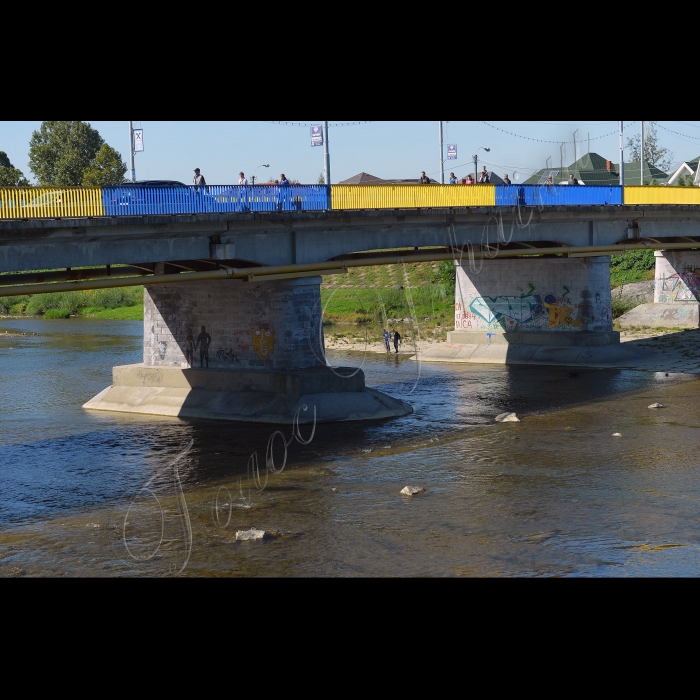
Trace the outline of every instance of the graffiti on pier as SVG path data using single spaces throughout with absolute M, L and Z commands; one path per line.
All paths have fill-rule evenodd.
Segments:
M 218 361 L 239 362 L 238 358 L 235 354 L 232 348 L 219 348 L 216 354 L 216 358 Z
M 268 329 L 259 328 L 253 329 L 252 336 L 253 346 L 257 355 L 260 360 L 265 361 L 270 359 L 274 350 L 274 331 Z
M 684 301 L 700 301 L 700 268 L 687 269 L 683 272 L 668 277 L 664 276 L 656 283 L 660 286 L 659 293 L 659 303 L 670 303 Z
M 467 311 L 463 310 L 460 302 L 456 303 L 456 329 L 481 328 L 482 321 L 488 324 L 489 329 L 503 328 L 509 332 L 521 326 L 533 328 L 581 327 L 582 321 L 575 314 L 575 307 L 568 297 L 556 297 L 552 294 L 544 296 L 530 293 L 517 296 L 502 295 L 495 297 L 477 297 L 472 300 Z

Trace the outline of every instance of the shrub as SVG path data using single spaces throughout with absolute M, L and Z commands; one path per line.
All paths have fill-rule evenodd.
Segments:
M 71 314 L 68 309 L 48 309 L 44 315 L 44 318 L 51 319 L 64 319 L 69 318 Z

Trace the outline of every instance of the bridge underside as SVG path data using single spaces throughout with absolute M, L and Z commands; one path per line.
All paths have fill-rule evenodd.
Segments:
M 642 240 L 697 244 L 700 239 L 700 206 L 677 207 L 649 206 L 580 206 L 574 210 L 556 207 L 516 211 L 491 207 L 460 209 L 339 211 L 250 214 L 215 214 L 124 217 L 85 219 L 0 220 L 0 272 L 125 264 L 146 266 L 161 262 L 198 269 L 197 265 L 226 262 L 239 267 L 250 265 L 289 265 L 334 260 L 365 251 L 434 247 L 495 246 L 505 247 L 600 246 Z

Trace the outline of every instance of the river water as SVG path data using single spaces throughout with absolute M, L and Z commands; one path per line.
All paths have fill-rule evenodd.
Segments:
M 0 576 L 692 576 L 700 574 L 700 383 L 697 376 L 620 370 L 581 370 L 573 377 L 566 368 L 426 364 L 370 354 L 363 361 L 367 384 L 410 402 L 416 411 L 405 418 L 370 424 L 323 424 L 300 428 L 297 441 L 288 425 L 273 437 L 274 472 L 265 468 L 266 448 L 276 428 L 269 426 L 83 411 L 81 405 L 111 383 L 111 366 L 141 361 L 141 322 L 82 320 L 0 320 L 0 332 L 32 332 L 38 336 L 0 339 Z M 329 351 L 332 364 L 358 366 L 364 356 Z M 236 542 L 237 530 L 262 529 L 269 534 L 263 541 Z M 521 423 L 494 423 L 495 415 L 515 410 Z M 398 493 L 407 484 L 426 489 L 412 498 Z M 257 453 L 260 481 L 250 467 L 252 454 Z M 283 470 L 284 442 L 289 442 Z M 664 409 L 646 408 L 659 401 Z

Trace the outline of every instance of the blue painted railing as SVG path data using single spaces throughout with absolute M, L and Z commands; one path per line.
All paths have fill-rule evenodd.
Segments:
M 623 205 L 623 187 L 617 186 L 610 186 L 582 185 L 578 186 L 564 185 L 497 185 L 496 190 L 496 206 L 561 206 L 584 205 Z
M 102 200 L 105 216 L 114 216 L 156 214 L 242 213 L 249 212 L 301 211 L 323 211 L 331 208 L 330 197 L 330 187 L 322 185 L 303 185 L 281 186 L 276 185 L 226 186 L 135 187 L 128 185 L 102 187 Z

